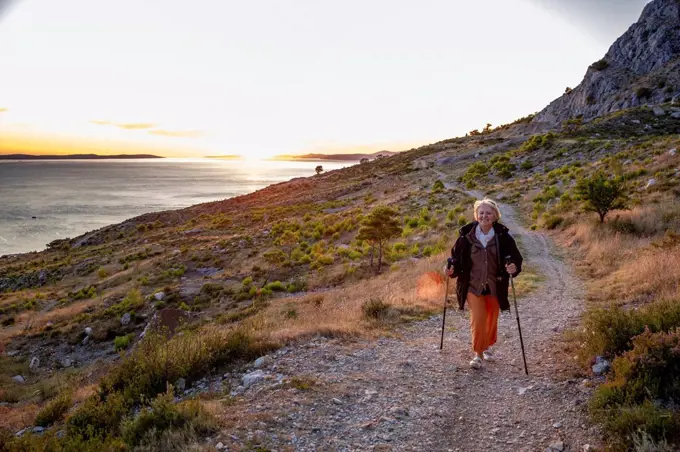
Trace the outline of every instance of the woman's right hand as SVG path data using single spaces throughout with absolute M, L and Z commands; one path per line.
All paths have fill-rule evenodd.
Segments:
M 445 271 L 446 275 L 450 277 L 452 276 L 454 272 L 453 268 L 447 268 Z

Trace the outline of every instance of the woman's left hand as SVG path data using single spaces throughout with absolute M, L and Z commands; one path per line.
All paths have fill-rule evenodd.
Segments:
M 516 273 L 517 269 L 516 265 L 514 263 L 510 263 L 505 266 L 507 272 L 512 275 Z

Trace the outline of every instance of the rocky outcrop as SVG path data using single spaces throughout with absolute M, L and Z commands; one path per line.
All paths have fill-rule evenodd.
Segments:
M 632 25 L 610 48 L 604 58 L 589 67 L 581 84 L 557 99 L 536 115 L 534 121 L 556 125 L 567 119 L 580 116 L 586 120 L 619 110 L 646 104 L 653 105 L 670 101 L 680 93 L 680 0 L 654 0 L 645 7 L 638 22 Z

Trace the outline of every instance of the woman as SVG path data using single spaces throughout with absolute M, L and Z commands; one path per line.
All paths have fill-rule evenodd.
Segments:
M 459 236 L 452 249 L 452 268 L 447 268 L 447 274 L 452 278 L 457 277 L 457 295 L 459 307 L 462 311 L 467 300 L 471 313 L 472 348 L 476 354 L 469 365 L 475 369 L 480 368 L 483 360 L 491 361 L 493 357 L 489 349 L 497 340 L 498 317 L 500 310 L 509 311 L 510 307 L 508 297 L 509 275 L 516 277 L 521 272 L 522 258 L 514 240 L 509 233 L 508 228 L 498 223 L 501 213 L 496 203 L 488 198 L 474 202 L 474 215 L 475 221 L 464 226 L 459 232 Z

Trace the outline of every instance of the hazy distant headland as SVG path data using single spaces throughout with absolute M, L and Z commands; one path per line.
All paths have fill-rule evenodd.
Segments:
M 370 154 L 359 153 L 343 154 L 330 154 L 312 153 L 300 155 L 289 155 L 285 154 L 274 156 L 269 160 L 322 160 L 345 161 L 359 161 L 363 159 L 369 159 L 379 158 L 379 156 L 386 157 L 396 154 L 395 152 L 385 151 L 381 151 Z
M 148 154 L 128 154 L 108 155 L 86 154 L 53 155 L 40 155 L 18 154 L 7 154 L 5 155 L 0 155 L 0 160 L 85 160 L 112 159 L 139 159 L 164 158 L 164 157 Z

